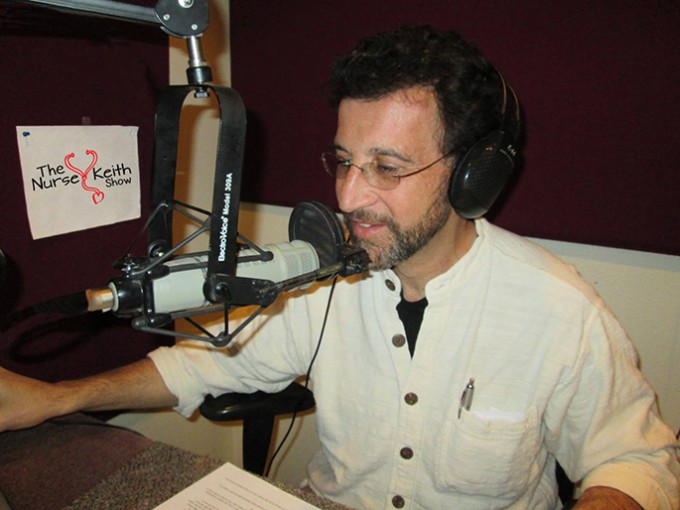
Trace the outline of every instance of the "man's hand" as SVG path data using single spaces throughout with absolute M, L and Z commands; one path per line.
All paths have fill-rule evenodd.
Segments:
M 613 488 L 602 486 L 596 486 L 587 489 L 579 499 L 577 504 L 573 508 L 577 510 L 642 510 L 642 508 L 634 499 L 622 492 Z

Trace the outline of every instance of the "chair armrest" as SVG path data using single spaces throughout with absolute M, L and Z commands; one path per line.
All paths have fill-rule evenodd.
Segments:
M 207 396 L 199 408 L 202 415 L 210 420 L 219 421 L 230 421 L 273 416 L 307 410 L 316 406 L 312 391 L 298 383 L 293 382 L 285 389 L 277 393 L 267 393 L 260 391 L 250 394 L 228 393 L 217 397 Z

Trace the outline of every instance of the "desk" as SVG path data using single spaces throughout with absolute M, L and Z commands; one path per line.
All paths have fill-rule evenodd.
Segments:
M 14 510 L 150 510 L 221 465 L 220 461 L 154 441 L 130 430 L 112 426 L 83 414 L 76 414 L 54 420 L 30 429 L 0 434 L 0 490 Z M 283 489 L 325 510 L 348 510 L 342 506 L 295 488 L 279 486 Z

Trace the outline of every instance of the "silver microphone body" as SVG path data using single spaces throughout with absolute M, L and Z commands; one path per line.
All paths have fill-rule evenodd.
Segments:
M 203 288 L 206 281 L 208 254 L 181 255 L 162 264 L 165 274 L 150 279 L 150 299 L 154 314 L 170 313 L 201 308 L 211 305 L 204 295 Z M 272 253 L 269 260 L 251 260 L 260 256 L 261 252 L 251 249 L 243 249 L 237 252 L 236 277 L 266 280 L 276 283 L 316 271 L 320 268 L 318 252 L 311 243 L 300 240 L 294 240 L 290 242 L 264 245 L 260 251 Z M 127 313 L 126 307 L 120 302 L 129 300 L 129 290 L 125 287 L 125 279 L 113 279 L 106 288 L 91 289 L 86 292 L 89 311 L 101 310 Z
M 211 305 L 204 295 L 203 288 L 207 275 L 207 255 L 178 258 L 166 263 L 171 272 L 167 275 L 153 281 L 153 300 L 155 313 L 168 313 Z M 261 250 L 272 253 L 272 259 L 267 261 L 258 260 L 246 262 L 239 262 L 240 259 L 259 255 L 257 251 L 252 249 L 246 249 L 238 251 L 235 272 L 236 277 L 263 279 L 276 283 L 318 270 L 320 266 L 317 252 L 311 244 L 300 240 L 285 243 L 265 245 Z M 202 267 L 183 270 L 182 266 L 191 266 L 198 265 Z

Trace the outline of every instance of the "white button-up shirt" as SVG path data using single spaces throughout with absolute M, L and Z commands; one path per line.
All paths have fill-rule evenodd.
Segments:
M 659 419 L 653 392 L 636 367 L 636 354 L 627 336 L 596 292 L 569 266 L 527 240 L 478 219 L 476 240 L 470 251 L 448 271 L 430 281 L 425 289 L 428 300 L 413 359 L 399 336 L 405 333 L 396 311 L 402 286 L 393 271 L 374 272 L 367 276 L 337 282 L 323 339 L 311 375 L 317 406 L 317 422 L 321 448 L 308 465 L 308 483 L 317 493 L 359 509 L 485 509 L 500 508 L 559 509 L 554 473 L 556 458 L 573 480 L 583 480 L 582 487 L 605 485 L 620 489 L 635 498 L 645 508 L 678 509 L 680 473 L 673 432 Z M 232 350 L 218 350 L 192 344 L 158 350 L 150 354 L 170 390 L 179 398 L 178 410 L 188 416 L 208 393 L 279 391 L 298 375 L 306 373 L 318 342 L 331 285 L 326 283 L 318 288 L 291 294 L 277 302 L 246 331 L 236 336 Z M 461 407 L 461 395 L 472 378 L 475 382 L 469 405 Z

